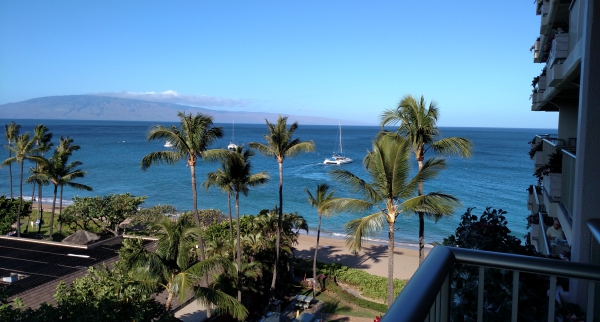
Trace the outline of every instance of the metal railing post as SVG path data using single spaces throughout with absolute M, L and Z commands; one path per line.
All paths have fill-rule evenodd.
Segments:
M 511 321 L 513 322 L 517 322 L 518 314 L 519 284 L 519 271 L 514 271 L 513 274 L 513 280 L 512 309 Z
M 484 290 L 484 283 L 485 277 L 484 268 L 483 266 L 479 266 L 479 273 L 478 290 L 478 294 L 477 315 L 477 321 L 479 322 L 483 322 L 483 312 Z

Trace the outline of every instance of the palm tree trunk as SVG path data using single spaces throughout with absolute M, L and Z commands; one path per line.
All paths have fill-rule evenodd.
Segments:
M 315 285 L 317 280 L 316 275 L 316 268 L 317 256 L 319 247 L 320 233 L 321 221 L 322 217 L 320 213 L 319 216 L 318 224 L 317 237 L 315 250 L 313 264 L 313 297 L 316 297 L 315 292 Z
M 190 164 L 191 177 L 193 200 L 193 206 L 194 216 L 197 226 L 201 228 L 201 223 L 199 218 L 197 202 L 196 176 L 195 173 L 195 164 Z M 198 237 L 199 261 L 205 261 L 205 256 L 204 243 L 200 234 Z M 207 288 L 209 284 L 208 281 L 208 276 L 206 275 L 201 279 Z M 211 311 L 210 306 L 207 309 L 206 314 L 207 318 L 211 318 Z
M 168 295 L 165 305 L 165 308 L 167 312 L 170 310 L 173 298 L 173 293 L 169 292 Z
M 63 191 L 63 185 L 61 185 L 60 192 L 60 197 L 59 214 L 59 225 L 58 230 L 59 228 L 59 233 L 63 232 L 62 231 L 62 220 L 61 222 L 62 214 L 62 209 Z
M 394 298 L 393 280 L 394 266 L 394 222 L 388 222 L 389 227 L 388 238 L 388 304 L 388 309 L 390 308 L 393 302 Z
M 22 208 L 23 198 L 23 192 L 22 188 L 23 184 L 24 161 L 21 161 L 21 165 L 20 182 L 20 197 L 18 213 L 17 220 L 17 237 L 20 237 L 20 228 L 21 224 L 20 220 Z
M 10 193 L 10 198 L 13 199 L 13 188 L 12 171 L 12 164 L 9 163 L 8 165 L 9 167 L 9 175 Z M 12 158 L 12 154 L 10 149 L 9 152 L 9 158 Z M 9 140 L 9 145 L 10 147 L 11 143 Z
M 279 162 L 279 202 L 278 223 L 276 239 L 276 257 L 273 268 L 273 276 L 270 291 L 272 298 L 274 295 L 277 276 L 277 267 L 279 262 L 280 250 L 280 245 L 282 222 L 282 217 L 283 213 L 282 208 L 283 199 L 282 195 L 283 179 L 283 175 L 282 162 Z
M 231 200 L 231 195 L 228 191 L 228 205 L 229 221 L 230 237 L 230 241 L 234 240 L 233 239 L 233 234 L 232 221 L 232 217 Z M 238 226 L 239 224 L 239 219 L 238 221 Z
M 424 259 L 424 213 L 422 212 L 418 212 L 419 220 L 419 266 L 421 265 Z M 418 192 L 418 196 L 422 196 L 423 194 L 423 183 L 421 180 L 419 183 Z M 423 163 L 423 159 L 418 159 L 418 163 L 419 171 L 422 169 Z
M 235 203 L 236 207 L 237 237 L 237 289 L 238 293 L 237 296 L 237 300 L 241 303 L 242 298 L 241 279 L 241 248 L 240 231 L 239 208 L 239 193 L 240 192 L 236 191 Z
M 31 214 L 33 211 L 33 209 L 32 208 L 28 215 L 28 218 L 26 222 L 26 227 L 24 233 L 28 233 L 29 226 L 31 219 Z M 35 191 L 36 183 L 37 182 L 33 181 L 32 198 L 31 196 L 32 206 L 33 204 L 34 199 L 35 195 Z
M 55 212 L 56 200 L 57 195 L 58 185 L 55 185 L 54 188 L 53 200 L 51 213 L 51 217 L 49 225 L 49 232 L 50 238 L 52 238 L 53 232 L 53 228 Z
M 38 221 L 39 219 L 38 226 L 38 234 L 39 234 L 41 229 L 43 216 L 42 197 L 42 186 L 40 185 L 38 185 Z

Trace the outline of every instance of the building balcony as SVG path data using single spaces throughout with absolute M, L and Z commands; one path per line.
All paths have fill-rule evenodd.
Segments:
M 600 266 L 589 264 L 527 256 L 441 246 L 435 246 L 401 293 L 383 317 L 381 322 L 412 321 L 450 321 L 452 307 L 461 304 L 456 302 L 451 278 L 453 270 L 457 265 L 475 266 L 479 268 L 479 274 L 477 286 L 477 321 L 485 321 L 487 314 L 484 301 L 486 292 L 485 288 L 486 274 L 486 269 L 500 269 L 508 274 L 512 274 L 512 299 L 509 299 L 509 312 L 503 312 L 511 316 L 511 321 L 517 321 L 519 317 L 519 308 L 525 305 L 519 302 L 529 295 L 520 296 L 519 292 L 520 278 L 521 274 L 528 273 L 547 276 L 549 281 L 548 292 L 548 303 L 545 309 L 548 321 L 555 321 L 557 304 L 564 300 L 557 284 L 557 277 L 585 280 L 588 286 L 587 303 L 578 303 L 588 316 L 588 321 L 592 321 L 598 300 L 594 290 L 600 281 Z M 600 238 L 600 223 L 593 221 L 589 221 L 588 226 L 596 238 Z

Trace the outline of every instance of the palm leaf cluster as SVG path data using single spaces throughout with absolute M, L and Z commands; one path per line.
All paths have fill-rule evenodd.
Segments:
M 188 216 L 182 216 L 175 223 L 166 217 L 161 221 L 156 223 L 154 228 L 158 233 L 159 238 L 156 251 L 148 251 L 143 245 L 141 239 L 124 240 L 124 247 L 118 252 L 121 259 L 117 266 L 127 272 L 132 279 L 144 286 L 147 290 L 155 292 L 167 291 L 166 311 L 170 310 L 174 298 L 178 299 L 180 303 L 184 302 L 188 297 L 192 296 L 198 301 L 207 306 L 215 304 L 218 311 L 229 313 L 235 318 L 241 320 L 245 319 L 248 313 L 245 307 L 234 298 L 229 295 L 202 282 L 205 276 L 217 273 L 236 276 L 232 273 L 235 269 L 230 260 L 220 256 L 198 262 L 195 254 L 197 238 L 202 232 Z
M 423 95 L 417 100 L 411 95 L 405 95 L 396 108 L 385 110 L 382 114 L 380 119 L 382 126 L 399 124 L 395 133 L 405 138 L 409 143 L 412 151 L 421 169 L 425 160 L 425 154 L 430 150 L 438 154 L 446 154 L 455 155 L 463 157 L 470 157 L 472 153 L 472 144 L 470 140 L 460 137 L 442 137 L 441 132 L 437 126 L 437 121 L 439 117 L 439 109 L 436 102 L 431 101 L 428 107 Z M 424 217 L 433 218 L 436 222 L 440 218 L 440 214 L 433 212 L 429 212 L 419 211 L 419 264 L 424 260 Z M 418 194 L 423 195 L 423 185 L 420 181 Z M 390 133 L 382 132 L 384 135 Z

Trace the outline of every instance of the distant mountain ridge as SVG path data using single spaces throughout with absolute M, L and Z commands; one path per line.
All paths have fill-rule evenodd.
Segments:
M 264 123 L 266 118 L 273 122 L 279 114 L 241 111 L 221 111 L 169 103 L 145 101 L 132 99 L 93 95 L 69 95 L 65 96 L 53 96 L 37 98 L 15 103 L 0 104 L 0 118 L 7 119 L 53 119 L 76 120 L 104 120 L 127 121 L 178 121 L 177 112 L 195 113 L 199 112 L 205 114 L 212 115 L 215 123 L 228 123 L 234 120 L 239 123 L 245 123 L 249 124 Z M 319 117 L 288 115 L 283 115 L 289 117 L 289 121 L 305 124 L 326 125 L 338 124 L 338 120 Z M 344 122 L 348 125 L 355 122 Z

